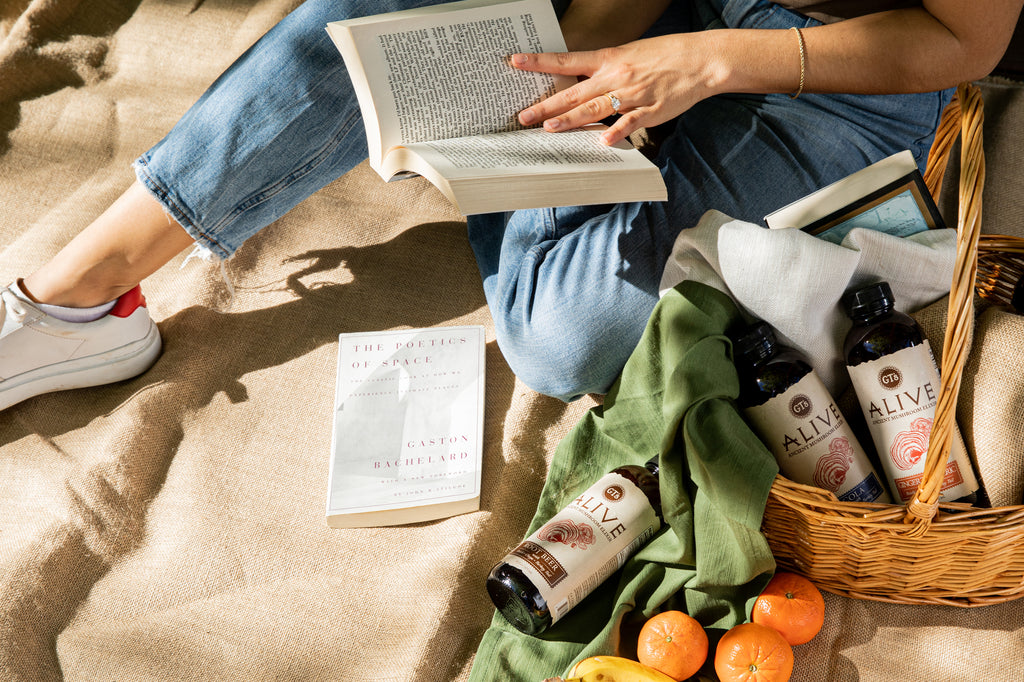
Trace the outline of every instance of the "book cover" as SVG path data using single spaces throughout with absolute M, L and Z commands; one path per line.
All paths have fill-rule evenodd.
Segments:
M 764 221 L 772 229 L 797 228 L 838 245 L 853 228 L 872 229 L 903 237 L 925 230 L 946 228 L 945 223 L 926 186 L 911 152 L 906 150 L 886 158 L 782 208 L 766 216 Z
M 337 380 L 326 511 L 327 525 L 337 528 L 396 525 L 438 519 L 479 509 L 483 436 L 485 340 L 483 326 L 465 326 L 340 334 L 339 339 Z

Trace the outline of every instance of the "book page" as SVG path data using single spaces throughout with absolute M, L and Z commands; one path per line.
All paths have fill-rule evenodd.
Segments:
M 463 215 L 533 208 L 667 200 L 667 189 L 659 168 L 626 141 L 607 147 L 599 139 L 606 126 L 595 124 L 586 128 L 552 134 L 541 129 L 529 129 L 474 137 L 434 141 L 396 148 L 388 155 L 383 169 L 385 173 L 404 168 L 420 174 L 436 186 Z
M 565 51 L 565 45 L 549 0 L 515 0 L 496 4 L 453 3 L 423 10 L 382 15 L 377 21 L 336 22 L 347 25 L 356 51 L 359 55 L 372 104 L 359 101 L 364 113 L 378 117 L 382 150 L 413 142 L 522 128 L 515 117 L 519 111 L 573 83 L 573 79 L 519 71 L 509 66 L 508 59 L 513 52 Z
M 327 515 L 363 513 L 478 498 L 483 435 L 484 341 L 483 327 L 474 326 L 343 334 L 339 337 L 338 367 Z M 412 512 L 409 521 L 424 520 Z
M 511 132 L 432 141 L 408 146 L 409 150 L 450 180 L 467 177 L 509 175 L 542 172 L 546 169 L 554 169 L 562 173 L 592 173 L 596 170 L 609 170 L 648 167 L 652 164 L 626 141 L 613 146 L 604 145 L 600 140 L 601 132 L 607 128 L 600 124 L 580 129 L 559 133 L 550 133 L 538 128 L 525 129 Z

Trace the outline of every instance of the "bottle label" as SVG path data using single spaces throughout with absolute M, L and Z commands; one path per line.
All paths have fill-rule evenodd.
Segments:
M 744 410 L 749 423 L 776 458 L 783 475 L 798 483 L 815 486 L 833 492 L 842 501 L 891 501 L 860 444 L 817 373 L 809 372 L 789 389 L 762 404 Z
M 889 502 L 891 499 L 885 489 L 874 470 L 868 476 L 856 486 L 837 496 L 840 501 L 859 502 L 868 501 Z
M 547 523 L 531 535 L 506 557 L 505 561 L 522 571 L 534 584 L 549 607 L 552 623 L 563 617 L 575 605 L 625 563 L 630 556 L 660 528 L 660 520 L 645 495 L 632 481 L 616 473 L 608 473 L 576 498 Z
M 849 373 L 880 458 L 893 490 L 904 503 L 912 498 L 922 479 L 927 449 L 940 387 L 939 376 L 929 345 L 927 339 L 921 344 L 848 368 Z M 940 500 L 949 501 L 965 496 L 977 490 L 978 484 L 969 460 L 959 437 L 953 437 L 941 489 Z

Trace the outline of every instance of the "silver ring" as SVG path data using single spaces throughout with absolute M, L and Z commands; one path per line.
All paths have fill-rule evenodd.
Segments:
M 618 114 L 621 102 L 617 96 L 614 93 L 610 92 L 603 95 L 608 98 L 615 114 Z

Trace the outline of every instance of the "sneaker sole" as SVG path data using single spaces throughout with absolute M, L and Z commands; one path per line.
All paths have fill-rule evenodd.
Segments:
M 162 342 L 157 326 L 151 322 L 147 335 L 141 339 L 103 353 L 45 366 L 0 383 L 0 411 L 32 397 L 46 393 L 108 384 L 132 378 L 148 370 L 156 361 L 162 351 Z

